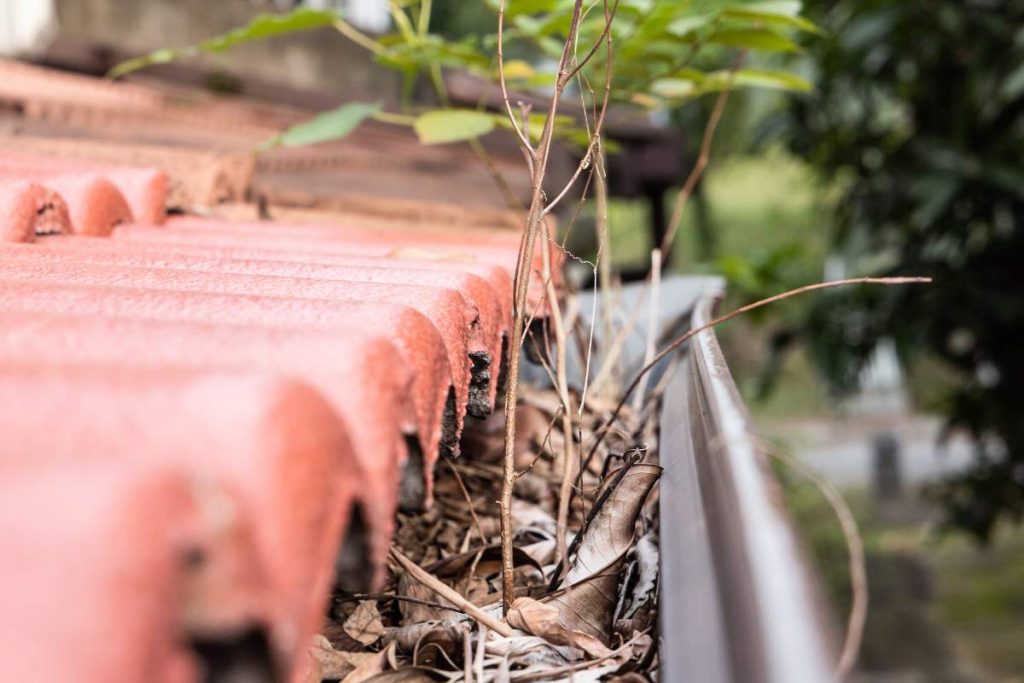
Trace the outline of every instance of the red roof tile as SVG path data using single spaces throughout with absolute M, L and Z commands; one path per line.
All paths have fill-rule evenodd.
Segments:
M 13 425 L 0 444 L 1 542 L 26 552 L 0 561 L 19 581 L 0 585 L 0 603 L 14 605 L 25 633 L 0 637 L 0 654 L 22 678 L 197 681 L 202 664 L 200 651 L 182 642 L 240 636 L 266 626 L 280 669 L 291 678 L 302 675 L 306 639 L 319 625 L 352 501 L 361 503 L 374 560 L 382 560 L 398 508 L 429 502 L 434 464 L 443 452 L 456 453 L 464 415 L 486 416 L 494 402 L 512 314 L 512 277 L 519 246 L 518 219 L 495 203 L 464 149 L 415 147 L 411 133 L 370 124 L 355 138 L 314 150 L 278 150 L 262 158 L 255 186 L 251 148 L 304 113 L 146 86 L 126 86 L 0 61 L 0 102 L 13 103 L 0 116 L 17 120 L 0 153 L 0 424 Z M 166 208 L 191 211 L 258 196 L 282 222 L 237 221 L 255 206 L 219 205 L 220 220 L 176 216 L 157 229 Z M 44 491 L 58 494 L 72 521 L 38 503 Z M 529 304 L 543 315 L 543 288 L 535 279 Z M 276 203 L 341 208 L 339 212 L 284 209 Z M 183 548 L 201 548 L 203 562 L 181 562 Z M 95 648 L 95 638 L 108 630 L 116 649 Z M 338 172 L 355 179 L 336 194 Z M 119 590 L 120 577 L 130 577 L 134 591 Z M 468 190 L 473 201 L 446 204 Z M 71 657 L 44 659 L 53 647 Z M 341 563 L 361 559 L 344 550 Z M 532 265 L 540 270 L 542 242 Z
M 53 314 L 0 312 L 0 361 L 69 364 L 96 364 L 141 368 L 182 367 L 201 369 L 256 369 L 302 378 L 321 391 L 343 418 L 351 433 L 358 435 L 354 453 L 367 478 L 360 494 L 365 504 L 378 553 L 383 553 L 399 497 L 400 473 L 408 457 L 406 436 L 417 433 L 409 389 L 411 380 L 408 369 L 396 361 L 399 352 L 388 339 L 349 329 L 344 336 L 323 332 L 207 324 Z M 414 461 L 410 475 L 423 479 Z
M 70 220 L 65 202 L 59 195 L 37 183 L 19 179 L 18 181 L 0 181 L 0 242 L 33 242 L 38 234 L 70 233 Z
M 125 555 L 118 555 L 115 540 L 89 532 L 90 546 L 76 544 L 60 555 L 66 574 L 51 585 L 26 586 L 33 594 L 82 589 L 82 581 L 113 580 L 146 556 L 168 554 L 169 567 L 138 578 L 151 589 L 127 591 L 117 599 L 115 614 L 135 609 L 131 603 L 164 593 L 172 601 L 151 617 L 172 621 L 152 643 L 173 643 L 182 627 L 195 636 L 215 636 L 253 624 L 265 624 L 283 661 L 299 656 L 302 643 L 320 624 L 333 574 L 331 570 L 359 478 L 350 439 L 332 409 L 315 392 L 300 384 L 249 374 L 202 373 L 163 370 L 146 372 L 47 365 L 5 365 L 0 373 L 0 419 L 6 427 L 0 448 L 0 484 L 8 484 L 19 472 L 51 468 L 56 476 L 46 480 L 61 487 L 60 473 L 71 470 L 86 472 L 86 488 L 92 472 L 120 471 L 125 485 L 141 488 L 160 471 L 180 472 L 194 520 L 180 519 L 185 513 L 159 508 L 152 513 L 182 527 L 174 539 L 162 538 L 155 527 L 151 538 L 126 538 Z M 52 491 L 42 498 L 66 516 L 71 509 L 88 516 L 96 504 L 93 490 Z M 118 512 L 125 526 L 156 523 L 138 503 Z M 3 521 L 31 521 L 29 510 L 10 508 Z M 81 632 L 65 634 L 85 641 L 97 635 L 81 622 Z M 125 634 L 112 633 L 112 645 L 120 642 L 132 628 L 119 623 Z M 50 650 L 64 645 L 49 638 L 43 641 Z M 12 545 L 4 543 L 9 569 Z M 200 552 L 198 564 L 182 561 Z M 8 612 L 5 624 L 19 621 Z

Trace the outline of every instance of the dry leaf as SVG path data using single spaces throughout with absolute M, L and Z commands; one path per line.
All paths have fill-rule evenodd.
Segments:
M 584 534 L 572 566 L 562 583 L 562 591 L 546 601 L 559 607 L 561 626 L 570 631 L 580 631 L 606 642 L 611 631 L 616 589 L 623 560 L 633 543 L 635 525 L 645 499 L 660 476 L 662 469 L 655 465 L 641 463 L 632 466 L 611 493 Z M 617 472 L 611 472 L 603 481 L 601 493 L 615 482 Z
M 314 635 L 309 655 L 314 659 L 314 669 L 308 680 L 318 682 L 324 679 L 342 679 L 368 659 L 375 657 L 375 653 L 347 652 L 334 649 L 326 638 L 321 635 Z
M 349 636 L 365 645 L 373 643 L 379 639 L 385 632 L 382 620 L 375 601 L 368 600 L 359 602 L 355 610 L 344 623 L 344 630 Z
M 401 599 L 398 603 L 402 618 L 402 625 L 408 625 L 441 620 L 452 614 L 452 612 L 416 602 Z M 432 590 L 403 572 L 398 578 L 398 595 L 440 604 L 451 604 L 446 600 L 439 596 Z
M 430 675 L 430 670 L 424 667 L 412 666 L 405 666 L 397 670 L 384 672 L 376 675 L 366 680 L 365 683 L 435 683 L 435 678 Z
M 601 641 L 589 634 L 565 628 L 560 623 L 560 609 L 558 605 L 544 603 L 530 598 L 519 598 L 513 602 L 507 617 L 508 623 L 514 627 L 543 638 L 557 645 L 568 645 L 581 650 L 593 658 L 608 657 L 612 653 Z
M 648 532 L 637 542 L 634 552 L 637 565 L 638 579 L 631 593 L 627 607 L 623 613 L 623 618 L 627 619 L 633 617 L 641 607 L 653 598 L 658 578 L 660 555 L 655 532 Z
M 353 670 L 342 679 L 340 683 L 361 683 L 383 672 L 387 665 L 389 655 L 394 647 L 393 642 L 379 652 L 370 654 L 371 656 L 363 661 Z

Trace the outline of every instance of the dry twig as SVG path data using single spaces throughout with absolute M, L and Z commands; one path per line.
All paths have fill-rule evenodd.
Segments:
M 506 614 L 514 598 L 511 506 L 515 475 L 515 418 L 518 390 L 518 378 L 529 282 L 536 239 L 543 216 L 545 201 L 543 186 L 560 98 L 568 81 L 567 65 L 576 39 L 584 0 L 576 0 L 566 40 L 558 66 L 555 87 L 537 148 L 533 149 L 518 125 L 509 102 L 504 80 L 503 53 L 501 36 L 504 19 L 505 0 L 501 0 L 499 7 L 499 39 L 498 44 L 499 77 L 506 111 L 526 150 L 530 152 L 532 161 L 532 190 L 526 228 L 521 241 L 514 283 L 514 313 L 508 369 L 508 382 L 504 404 L 506 421 L 504 439 L 503 479 L 500 503 L 503 610 Z
M 869 596 L 865 557 L 862 538 L 854 515 L 840 492 L 814 471 L 796 458 L 768 444 L 767 452 L 798 473 L 816 487 L 829 504 L 838 519 L 848 550 L 852 600 L 843 647 L 835 671 L 836 680 L 841 681 L 848 677 L 857 661 L 867 616 Z
M 615 409 L 598 432 L 596 439 L 584 461 L 583 468 L 587 466 L 618 417 L 629 398 L 644 376 L 662 360 L 699 333 L 712 328 L 745 313 L 790 297 L 814 291 L 856 284 L 869 284 L 892 285 L 931 283 L 930 277 L 861 277 L 844 279 L 813 284 L 794 289 L 748 304 L 716 318 L 701 326 L 691 329 L 670 343 L 639 371 L 623 393 Z
M 389 552 L 392 559 L 397 563 L 414 579 L 463 611 L 477 622 L 504 636 L 511 636 L 515 633 L 507 624 L 491 615 L 465 598 L 456 591 L 420 567 L 396 548 L 392 546 Z

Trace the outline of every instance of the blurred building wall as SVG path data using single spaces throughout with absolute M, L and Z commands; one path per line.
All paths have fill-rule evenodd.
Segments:
M 156 49 L 190 45 L 244 24 L 259 12 L 281 10 L 280 3 L 269 0 L 56 0 L 60 39 L 110 50 L 117 54 L 139 54 Z M 225 74 L 284 84 L 297 89 L 316 90 L 340 99 L 382 99 L 390 103 L 398 94 L 397 76 L 374 63 L 365 50 L 353 44 L 332 29 L 320 29 L 239 46 L 225 53 L 203 56 L 196 62 Z M 15 2 L 33 2 L 37 0 L 7 0 Z

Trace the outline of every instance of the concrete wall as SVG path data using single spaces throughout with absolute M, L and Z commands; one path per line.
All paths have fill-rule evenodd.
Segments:
M 260 11 L 275 11 L 273 2 L 256 0 L 56 0 L 60 36 L 116 51 L 137 54 L 160 48 L 190 45 L 243 24 Z M 361 99 L 382 99 L 390 103 L 397 98 L 398 80 L 395 74 L 375 64 L 365 50 L 353 44 L 332 29 L 320 29 L 239 46 L 226 53 L 204 56 L 193 61 L 226 74 L 279 83 L 298 89 L 315 90 L 340 100 Z

